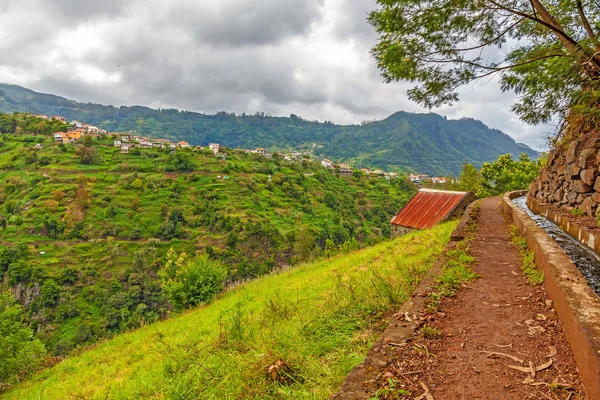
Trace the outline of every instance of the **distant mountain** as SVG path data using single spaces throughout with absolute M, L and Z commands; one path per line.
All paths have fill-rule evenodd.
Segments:
M 308 121 L 292 114 L 288 117 L 272 117 L 259 113 L 252 115 L 238 115 L 222 112 L 212 115 L 169 109 L 156 110 L 142 106 L 116 107 L 90 103 L 80 103 L 57 96 L 39 93 L 19 86 L 0 84 L 0 112 L 23 111 L 51 115 L 60 115 L 99 126 L 111 131 L 134 131 L 143 135 L 188 141 L 194 145 L 205 145 L 213 141 L 229 147 L 240 148 L 265 147 L 273 150 L 312 149 L 316 155 L 329 157 L 338 162 L 348 162 L 356 166 L 423 173 L 434 175 L 458 175 L 465 161 L 479 166 L 484 162 L 496 159 L 499 155 L 509 153 L 516 156 L 523 152 L 534 158 L 540 155 L 525 144 L 517 143 L 509 136 L 474 119 L 449 120 L 437 114 L 417 114 L 398 112 L 384 120 L 357 125 L 338 125 L 328 122 Z

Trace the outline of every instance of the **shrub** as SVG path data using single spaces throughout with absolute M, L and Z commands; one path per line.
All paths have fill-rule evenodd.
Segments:
M 205 254 L 188 261 L 183 254 L 177 257 L 172 248 L 168 253 L 166 265 L 158 272 L 161 278 L 163 290 L 170 302 L 178 309 L 189 308 L 211 300 L 217 294 L 223 289 L 223 284 L 227 276 L 226 268 L 219 262 L 211 259 Z
M 7 294 L 0 294 L 0 358 L 2 361 L 0 364 L 0 391 L 12 383 L 19 380 L 29 374 L 42 365 L 46 352 L 43 344 L 38 340 L 33 338 L 33 332 L 23 322 L 23 313 L 21 307 Z
M 56 305 L 60 297 L 61 288 L 55 281 L 51 279 L 47 279 L 43 284 L 41 289 L 40 296 L 40 301 L 42 306 L 47 307 L 52 307 Z
M 143 183 L 141 179 L 137 178 L 139 179 L 135 179 L 131 184 L 131 187 L 134 189 L 138 190 L 142 188 L 143 187 Z

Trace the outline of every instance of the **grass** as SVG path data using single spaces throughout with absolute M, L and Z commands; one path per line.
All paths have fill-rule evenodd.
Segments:
M 358 251 L 294 268 L 251 281 L 219 296 L 213 303 L 169 320 L 151 325 L 104 342 L 37 375 L 0 397 L 4 399 L 61 399 L 65 398 L 110 399 L 179 399 L 200 398 L 204 399 L 257 398 L 325 399 L 335 392 L 348 372 L 362 360 L 368 349 L 386 324 L 385 316 L 408 298 L 446 244 L 456 224 L 451 222 Z
M 421 333 L 425 339 L 434 340 L 441 339 L 443 335 L 441 331 L 437 328 L 426 325 L 421 328 Z
M 534 253 L 528 246 L 525 238 L 519 232 L 516 226 L 511 226 L 511 234 L 513 243 L 517 246 L 522 260 L 522 264 L 521 269 L 529 284 L 533 286 L 537 286 L 543 284 L 544 280 L 544 273 L 536 267 L 534 257 Z
M 454 296 L 461 286 L 477 278 L 477 274 L 473 272 L 470 266 L 475 260 L 470 254 L 469 247 L 469 243 L 475 236 L 477 229 L 477 216 L 480 210 L 478 203 L 473 208 L 471 212 L 470 220 L 466 227 L 466 234 L 465 239 L 457 243 L 453 249 L 446 252 L 440 275 L 436 279 L 436 286 L 428 296 L 425 306 L 428 313 L 432 314 L 438 311 L 441 300 L 445 297 L 449 297 Z M 422 332 L 427 339 L 426 332 Z

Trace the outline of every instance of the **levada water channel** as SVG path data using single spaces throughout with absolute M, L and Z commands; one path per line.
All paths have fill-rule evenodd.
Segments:
M 563 231 L 555 224 L 544 217 L 537 215 L 530 211 L 527 205 L 527 201 L 526 196 L 513 199 L 513 203 L 524 210 L 539 226 L 547 232 L 572 260 L 582 274 L 587 280 L 591 288 L 600 296 L 600 257 L 590 249 L 586 247 Z

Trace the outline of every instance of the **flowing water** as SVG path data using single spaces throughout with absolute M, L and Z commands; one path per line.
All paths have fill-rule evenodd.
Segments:
M 525 211 L 542 229 L 546 230 L 549 234 L 573 261 L 583 276 L 587 279 L 590 286 L 596 293 L 600 295 L 600 257 L 587 247 L 583 245 L 563 231 L 555 224 L 544 217 L 535 214 L 530 211 L 527 205 L 526 196 L 513 199 L 514 203 Z

